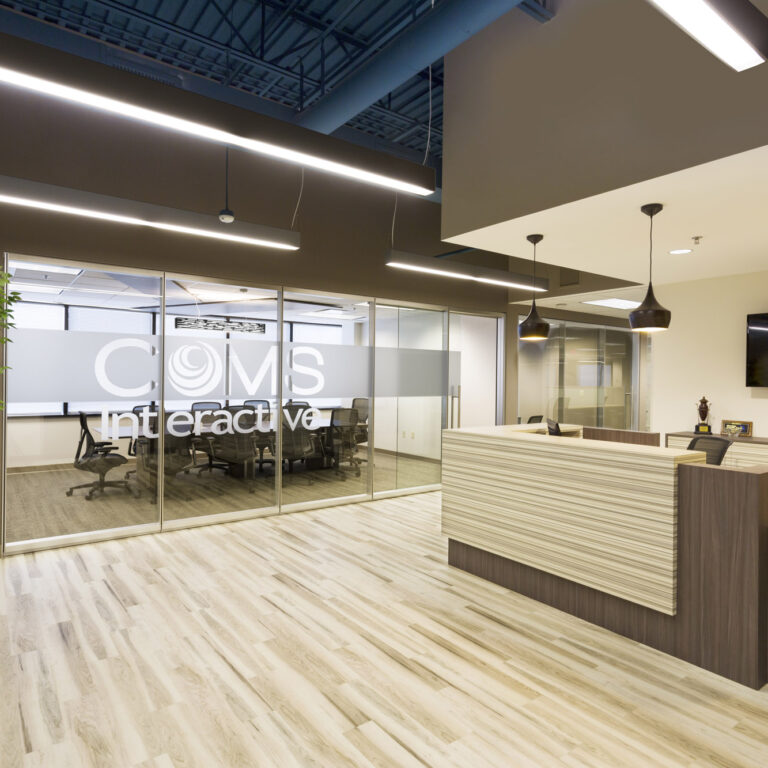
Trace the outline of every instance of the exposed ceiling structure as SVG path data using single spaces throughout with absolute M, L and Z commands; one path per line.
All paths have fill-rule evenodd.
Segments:
M 218 97 L 227 100 L 227 92 L 237 95 L 237 104 L 287 120 L 297 119 L 415 26 L 425 27 L 426 15 L 453 12 L 452 22 L 462 13 L 470 17 L 462 29 L 468 36 L 476 26 L 518 6 L 542 22 L 553 15 L 537 0 L 495 0 L 480 4 L 459 0 L 237 0 L 0 0 L 0 29 L 180 87 L 194 88 L 191 78 L 204 78 L 220 87 Z M 440 53 L 429 71 L 429 64 L 345 122 L 336 135 L 439 168 L 442 155 L 443 64 Z M 472 21 L 472 13 L 485 18 Z

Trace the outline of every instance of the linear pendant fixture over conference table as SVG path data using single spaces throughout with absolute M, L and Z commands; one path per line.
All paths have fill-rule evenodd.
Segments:
M 411 194 L 424 196 L 432 194 L 435 190 L 405 181 L 256 139 L 247 138 L 213 127 L 83 90 L 0 66 L 0 82 L 44 95 L 135 120 L 224 145 L 235 147 L 260 155 L 272 157 L 291 163 L 377 186 Z
M 52 213 L 111 223 L 152 229 L 234 243 L 251 247 L 258 247 L 289 251 L 298 251 L 300 246 L 300 236 L 298 232 L 243 221 L 223 228 L 216 217 L 175 208 L 90 192 L 8 176 L 0 175 L 0 205 L 41 210 Z

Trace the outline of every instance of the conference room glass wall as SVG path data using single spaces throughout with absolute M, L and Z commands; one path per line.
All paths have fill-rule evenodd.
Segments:
M 160 529 L 160 503 L 156 492 L 141 492 L 135 457 L 140 428 L 131 429 L 131 421 L 139 422 L 132 409 L 147 404 L 149 413 L 155 412 L 160 392 L 162 349 L 161 276 L 13 258 L 8 265 L 13 277 L 11 287 L 21 293 L 23 301 L 14 307 L 15 323 L 7 346 L 5 452 L 5 541 L 8 548 L 23 541 L 32 549 L 36 542 L 73 542 L 94 531 L 135 532 Z
M 23 301 L 15 306 L 16 325 L 3 349 L 10 368 L 4 377 L 3 546 L 8 553 L 97 539 L 260 515 L 431 487 L 440 480 L 440 429 L 447 424 L 451 376 L 460 377 L 460 350 L 449 356 L 446 335 L 448 310 L 392 306 L 368 297 L 316 294 L 305 291 L 224 283 L 205 279 L 12 255 L 6 266 Z M 382 446 L 375 452 L 374 430 Z
M 518 412 L 523 422 L 531 418 L 552 418 L 561 422 L 620 429 L 648 430 L 647 388 L 645 381 L 650 340 L 645 336 L 621 328 L 550 319 L 550 332 L 547 340 L 538 342 L 520 341 L 518 348 Z

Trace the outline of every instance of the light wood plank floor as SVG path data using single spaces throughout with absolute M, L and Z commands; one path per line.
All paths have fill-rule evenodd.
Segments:
M 446 543 L 439 531 L 439 494 L 426 494 L 5 558 L 1 563 L 0 616 L 0 760 L 1 768 L 80 766 L 177 768 L 391 766 L 537 767 L 555 766 L 733 768 L 768 765 L 768 691 L 752 691 L 446 566 Z
M 13 542 L 158 522 L 159 509 L 151 491 L 131 480 L 132 489 L 142 492 L 138 499 L 120 489 L 108 489 L 106 493 L 86 502 L 86 490 L 77 490 L 70 498 L 64 494 L 69 487 L 93 481 L 95 476 L 66 465 L 13 471 L 7 475 L 6 542 Z M 247 483 L 218 469 L 200 474 L 195 469 L 166 480 L 164 514 L 166 521 L 271 507 L 276 503 L 275 478 L 271 467 L 265 467 L 265 471 L 257 475 L 250 492 Z M 331 469 L 307 470 L 297 461 L 294 473 L 283 472 L 283 504 L 290 504 L 366 493 L 368 464 L 362 463 L 359 478 L 350 472 L 339 476 Z M 440 483 L 440 462 L 376 451 L 374 483 L 377 491 Z M 122 479 L 130 465 L 108 474 L 108 479 Z

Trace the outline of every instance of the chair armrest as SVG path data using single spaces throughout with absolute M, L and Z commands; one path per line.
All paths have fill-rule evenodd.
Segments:
M 108 444 L 101 444 L 97 443 L 95 447 L 94 453 L 106 455 L 113 451 L 119 450 L 119 446 Z

